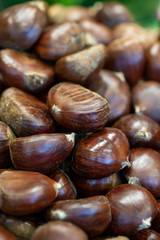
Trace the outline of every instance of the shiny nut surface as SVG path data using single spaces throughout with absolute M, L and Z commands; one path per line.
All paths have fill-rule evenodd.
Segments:
M 47 100 L 47 104 L 49 108 L 50 113 L 59 124 L 65 128 L 77 132 L 88 132 L 97 130 L 101 128 L 106 124 L 108 120 L 109 110 L 109 106 L 107 101 L 99 95 L 77 84 L 63 82 L 58 84 L 51 88 L 48 94 Z
M 11 128 L 17 136 L 26 136 L 40 133 L 44 133 L 53 132 L 55 129 L 53 121 L 50 116 L 46 105 L 33 96 L 17 88 L 12 87 L 7 89 L 6 89 L 1 96 L 0 101 L 0 119 L 10 126 Z

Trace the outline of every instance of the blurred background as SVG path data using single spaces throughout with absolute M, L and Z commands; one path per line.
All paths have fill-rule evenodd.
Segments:
M 158 6 L 159 4 L 160 6 L 160 0 L 119 0 L 119 2 L 121 2 L 127 6 L 131 11 L 134 15 L 137 21 L 144 26 L 149 26 L 158 27 L 158 23 L 156 19 L 156 10 Z M 91 0 L 50 0 L 46 0 L 50 5 L 55 3 L 59 3 L 63 4 L 67 6 L 71 5 L 75 5 L 90 6 L 92 5 L 97 1 Z M 25 0 L 0 0 L 0 11 L 12 5 L 14 5 L 20 3 L 25 2 Z M 102 0 L 102 2 L 107 2 L 107 0 Z

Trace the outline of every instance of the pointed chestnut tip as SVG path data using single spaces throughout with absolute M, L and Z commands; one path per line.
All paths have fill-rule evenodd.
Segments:
M 56 194 L 56 198 L 58 195 L 58 193 L 62 186 L 60 183 L 58 183 L 54 182 L 53 186 L 55 190 Z
M 150 228 L 152 219 L 152 217 L 148 217 L 150 218 L 144 219 L 143 218 L 142 223 L 140 226 L 139 224 L 138 231 L 145 229 Z
M 55 114 L 59 114 L 61 111 L 61 109 L 57 106 L 54 104 L 52 107 L 52 109 Z
M 72 134 L 67 134 L 65 135 L 67 139 L 67 140 L 73 142 L 74 145 L 75 139 L 75 133 L 70 133 Z

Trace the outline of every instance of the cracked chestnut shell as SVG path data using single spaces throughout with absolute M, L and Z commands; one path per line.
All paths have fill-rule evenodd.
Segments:
M 74 159 L 72 163 L 72 170 L 77 174 L 82 176 L 86 178 L 101 178 L 109 176 L 117 172 L 122 168 L 130 164 L 127 159 L 127 157 L 129 150 L 129 144 L 127 139 L 125 135 L 121 130 L 114 128 L 107 128 L 107 127 L 100 130 L 95 133 L 88 136 L 88 137 L 81 141 L 76 150 L 75 153 Z
M 36 1 L 38 2 L 31 2 L 19 4 L 10 7 L 1 12 L 0 17 L 0 23 L 1 21 L 0 30 L 0 46 L 3 48 L 10 48 L 22 50 L 26 50 L 30 48 L 38 39 L 43 30 L 47 23 L 46 4 L 40 1 Z
M 113 127 L 117 128 L 124 132 L 128 139 L 132 147 L 140 147 L 153 148 L 158 150 L 160 147 L 160 129 L 159 125 L 155 121 L 148 117 L 142 114 L 130 114 L 120 118 L 119 120 L 114 123 Z
M 124 171 L 124 173 L 129 183 L 136 184 L 138 184 L 142 186 L 152 193 L 155 197 L 160 197 L 160 153 L 152 149 L 146 148 L 135 148 L 130 151 L 129 156 L 129 160 L 131 164 L 131 166 L 126 168 Z
M 47 106 L 35 97 L 17 88 L 12 87 L 7 89 L 2 93 L 0 100 L 0 119 L 10 126 L 10 127 L 17 136 L 25 136 L 43 133 L 46 133 L 55 131 L 55 128 L 54 123 L 49 114 Z
M 5 170 L 0 173 L 0 209 L 5 213 L 17 216 L 27 215 L 38 212 L 49 206 L 55 199 L 58 193 L 58 187 L 57 183 L 48 177 L 42 174 L 35 172 L 10 170 L 10 171 Z
M 16 138 L 10 142 L 9 146 L 11 158 L 13 164 L 16 169 L 35 171 L 42 172 L 40 173 L 48 174 L 55 170 L 67 157 L 71 152 L 73 148 L 74 144 L 74 134 L 52 133 L 54 134 L 41 134 L 30 136 L 18 138 Z
M 44 89 L 52 83 L 54 82 L 54 69 L 50 66 L 44 63 L 37 58 L 34 57 L 28 54 L 23 52 L 19 52 L 11 49 L 4 49 L 0 51 L 0 71 L 3 78 L 5 84 L 12 87 L 16 87 L 26 91 L 33 92 L 38 92 Z
M 107 123 L 109 116 L 109 105 L 106 99 L 105 99 L 96 93 L 89 90 L 77 84 L 66 82 L 62 82 L 52 87 L 49 92 L 47 98 L 47 103 L 49 110 L 51 114 L 58 124 L 67 129 L 74 132 L 89 132 L 97 130 L 103 127 Z
M 138 186 L 130 184 L 123 184 L 116 187 L 107 194 L 106 196 L 108 199 L 111 207 L 112 219 L 110 224 L 108 227 L 107 231 L 111 232 L 113 236 L 114 235 L 122 235 L 126 236 L 134 234 L 138 231 L 143 230 L 141 229 L 149 228 L 151 225 L 152 220 L 154 219 L 157 213 L 158 208 L 156 200 L 150 192 L 146 189 L 140 186 Z
M 90 236 L 97 236 L 101 234 L 107 227 L 111 220 L 111 214 L 110 207 L 108 199 L 104 196 L 95 196 L 93 197 L 80 199 L 70 200 L 56 201 L 46 212 L 46 216 L 47 220 L 59 220 L 72 222 L 81 228 Z

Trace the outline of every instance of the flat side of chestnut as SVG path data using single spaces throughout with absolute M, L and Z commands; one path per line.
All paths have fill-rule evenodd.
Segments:
M 53 204 L 46 212 L 46 216 L 47 220 L 59 220 L 72 222 L 81 228 L 90 236 L 97 236 L 101 234 L 107 227 L 111 220 L 111 215 L 110 206 L 108 200 L 105 196 L 95 196 L 93 197 L 74 200 L 68 200 L 58 201 Z
M 44 89 L 50 84 L 54 82 L 54 71 L 52 67 L 44 63 L 37 58 L 34 57 L 26 53 L 20 52 L 10 49 L 4 49 L 0 51 L 0 70 L 4 81 L 8 86 L 15 87 L 31 92 L 36 92 L 40 91 Z
M 67 157 L 71 152 L 73 148 L 74 144 L 74 134 L 52 133 L 54 134 L 41 134 L 25 137 L 19 138 L 13 139 L 15 140 L 10 141 L 10 146 L 9 144 L 11 158 L 14 166 L 17 169 L 25 170 L 36 171 L 46 174 L 50 173 L 56 169 Z
M 3 171 L 0 175 L 0 209 L 5 213 L 17 216 L 27 215 L 38 212 L 49 206 L 55 199 L 58 193 L 58 186 L 56 182 L 44 175 L 36 172 L 9 170 L 11 171 Z
M 130 164 L 127 159 L 129 151 L 129 144 L 125 134 L 121 131 L 115 128 L 108 128 L 106 127 L 89 136 L 80 142 L 76 150 L 74 159 L 72 163 L 72 170 L 77 174 L 82 176 L 86 178 L 100 178 L 109 176 L 117 172 L 122 168 Z
M 47 106 L 43 103 L 41 102 L 35 97 L 16 88 L 12 87 L 7 89 L 2 93 L 0 101 L 0 119 L 10 126 L 11 128 L 17 136 L 26 136 L 41 133 L 46 133 L 55 131 L 55 128 L 54 123 L 49 114 Z
M 47 98 L 47 103 L 50 112 L 54 119 L 62 126 L 74 132 L 89 132 L 97 130 L 103 127 L 107 123 L 109 116 L 109 105 L 106 99 L 102 98 L 101 96 L 96 93 L 89 90 L 77 84 L 66 82 L 62 82 L 52 87 L 49 92 Z

